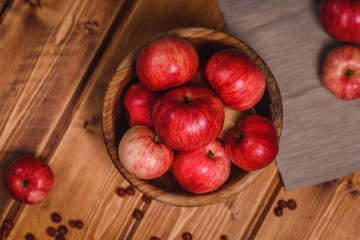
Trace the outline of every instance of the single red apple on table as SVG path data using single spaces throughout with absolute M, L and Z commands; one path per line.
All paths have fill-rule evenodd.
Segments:
M 140 125 L 136 125 L 136 126 L 129 128 L 122 137 L 118 148 L 119 158 L 121 163 L 126 170 L 135 176 L 142 179 L 151 179 L 156 178 L 164 174 L 169 168 L 173 162 L 174 154 L 172 149 L 164 144 L 152 129 L 146 126 Z
M 142 49 L 137 58 L 136 65 L 136 73 L 141 83 L 150 90 L 155 91 L 161 91 L 180 86 L 189 81 L 197 71 L 199 63 L 199 59 L 195 48 L 187 40 L 177 37 L 172 36 L 166 37 L 154 41 L 148 44 Z
M 54 175 L 52 169 L 44 162 L 34 157 L 30 156 L 26 156 L 17 159 L 10 165 L 6 172 L 5 178 L 5 182 L 8 190 L 15 200 L 25 203 L 32 204 L 36 204 L 41 202 L 47 197 L 51 190 L 53 186 L 54 182 Z
M 160 97 L 153 109 L 153 122 L 155 130 L 165 144 L 174 149 L 181 151 L 191 151 L 206 145 L 215 140 L 221 131 L 224 123 L 224 109 L 223 104 L 216 94 L 209 89 L 192 86 L 184 86 L 169 91 Z
M 339 41 L 355 43 L 360 43 L 360 0 L 322 0 L 320 4 L 320 16 L 322 25 L 325 31 L 333 38 Z
M 242 51 L 238 49 L 227 49 L 218 52 L 209 59 L 206 65 L 205 74 L 210 84 L 214 90 L 219 96 L 226 106 L 239 111 L 248 109 L 252 107 L 260 100 L 264 93 L 266 85 L 266 81 L 261 71 L 253 61 Z
M 125 109 L 125 114 L 127 122 L 130 127 L 137 125 L 145 125 L 153 128 L 152 117 L 152 111 L 153 107 L 158 99 L 162 95 L 158 92 L 151 91 L 146 88 L 139 82 L 137 82 L 130 86 L 126 91 L 123 98 L 123 105 Z
M 217 189 L 225 183 L 230 174 L 231 164 L 225 152 L 224 146 L 218 139 L 209 144 L 193 151 L 185 152 L 176 152 L 173 164 L 171 170 L 173 176 L 177 183 L 184 189 L 189 192 L 199 194 L 211 192 Z
M 353 45 L 346 45 L 334 49 L 330 51 L 325 60 L 323 64 L 322 71 L 322 80 L 326 88 L 333 94 L 337 97 L 344 100 L 350 100 L 360 98 L 360 47 Z
M 276 128 L 270 120 L 260 115 L 254 114 L 246 116 L 238 125 L 237 128 L 230 132 L 226 138 L 225 143 L 225 150 L 228 157 L 232 162 L 240 168 L 249 171 L 253 171 L 261 169 L 267 166 L 275 160 L 279 149 L 279 143 Z

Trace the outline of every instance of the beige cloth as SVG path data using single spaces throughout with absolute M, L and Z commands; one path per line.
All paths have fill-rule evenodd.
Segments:
M 250 45 L 266 62 L 275 76 L 281 91 L 284 111 L 284 123 L 277 163 L 286 190 L 291 190 L 335 179 L 352 173 L 360 169 L 360 100 L 345 101 L 336 98 L 326 90 L 321 81 L 321 66 L 327 53 L 332 49 L 344 44 L 330 38 L 323 30 L 319 18 L 319 1 L 309 0 L 273 0 L 269 1 L 259 0 L 217 0 L 222 12 L 230 33 Z

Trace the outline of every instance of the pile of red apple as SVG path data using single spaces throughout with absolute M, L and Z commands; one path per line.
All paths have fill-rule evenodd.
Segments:
M 332 94 L 341 99 L 346 100 L 351 100 L 360 98 L 360 47 L 357 45 L 353 45 L 360 43 L 360 0 L 322 0 L 320 4 L 320 17 L 323 28 L 331 37 L 338 41 L 348 43 L 344 45 L 331 50 L 328 54 L 323 64 L 322 71 L 322 79 L 325 86 Z
M 223 129 L 225 120 L 224 107 L 238 111 L 242 111 L 252 108 L 263 96 L 266 86 L 266 80 L 257 65 L 240 49 L 226 49 L 216 53 L 208 59 L 200 61 L 196 50 L 192 44 L 183 38 L 171 36 L 153 41 L 142 48 L 136 60 L 136 72 L 138 80 L 127 88 L 123 96 L 123 104 L 129 129 L 123 134 L 118 149 L 119 157 L 123 166 L 128 172 L 141 179 L 151 179 L 159 177 L 170 171 L 177 183 L 186 191 L 198 194 L 214 191 L 224 184 L 230 175 L 231 162 L 245 171 L 254 171 L 268 166 L 275 158 L 278 152 L 278 138 L 276 130 L 272 122 L 265 117 L 255 114 L 251 114 L 243 118 L 227 135 L 223 142 L 218 138 Z

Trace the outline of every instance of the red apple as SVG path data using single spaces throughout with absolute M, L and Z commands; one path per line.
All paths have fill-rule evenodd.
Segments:
M 141 83 L 147 88 L 153 91 L 161 91 L 183 85 L 191 79 L 197 71 L 199 63 L 199 59 L 195 49 L 187 40 L 177 37 L 170 36 L 172 37 L 167 37 L 156 40 L 148 44 L 142 49 L 137 58 L 136 65 L 136 73 Z
M 181 151 L 191 151 L 206 145 L 215 140 L 221 131 L 224 123 L 224 109 L 223 104 L 219 98 L 209 89 L 192 86 L 186 86 L 171 90 L 160 97 L 153 109 L 153 121 L 155 130 L 165 144 L 174 149 Z
M 334 49 L 330 51 L 325 60 L 323 64 L 322 71 L 322 79 L 325 86 L 329 91 L 337 97 L 341 99 L 348 100 L 356 99 L 360 97 L 360 47 L 353 45 L 346 45 Z
M 266 86 L 266 81 L 262 73 L 255 63 L 243 52 L 238 49 L 228 49 L 217 52 L 209 59 L 206 65 L 205 74 L 210 84 L 214 90 L 219 96 L 224 103 L 226 105 L 235 110 L 239 111 L 248 109 L 254 106 L 262 97 Z
M 49 166 L 44 162 L 34 157 L 29 156 L 25 156 L 17 159 L 10 165 L 6 172 L 5 178 L 5 182 L 8 189 L 13 198 L 21 202 L 31 204 L 36 204 L 41 202 L 47 197 L 51 190 L 53 186 L 54 182 L 54 176 L 53 172 Z
M 146 126 L 138 125 L 128 129 L 122 137 L 118 149 L 120 162 L 126 170 L 135 176 L 142 179 L 151 179 L 156 178 L 164 174 L 169 168 L 173 162 L 174 154 L 172 149 L 164 144 L 161 140 L 155 133 L 153 130 Z
M 153 107 L 160 96 L 160 93 L 151 91 L 144 87 L 141 83 L 137 82 L 129 87 L 126 91 L 123 98 L 123 105 L 125 109 L 125 114 L 127 122 L 130 127 L 137 125 L 145 125 L 153 128 L 152 119 L 152 111 Z
M 339 41 L 355 43 L 360 43 L 360 0 L 322 0 L 320 4 L 320 16 L 322 25 L 325 31 L 333 38 Z
M 171 170 L 173 176 L 176 181 L 181 187 L 187 191 L 197 194 L 212 192 L 222 186 L 229 177 L 231 164 L 225 153 L 224 145 L 218 140 L 215 141 L 205 146 L 190 152 L 176 152 L 173 164 Z
M 261 169 L 267 166 L 275 160 L 279 149 L 277 132 L 272 122 L 268 119 L 262 116 L 255 114 L 246 117 L 238 124 L 237 128 L 230 132 L 226 138 L 225 143 L 225 150 L 227 155 L 232 162 L 240 168 L 249 171 L 253 171 Z

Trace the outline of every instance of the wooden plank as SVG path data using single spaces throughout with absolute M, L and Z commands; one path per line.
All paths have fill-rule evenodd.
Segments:
M 9 0 L 0 0 L 0 24 L 2 20 L 6 14 L 7 8 L 8 10 L 10 3 L 11 5 L 11 1 Z
M 342 239 L 358 239 L 360 235 L 360 230 L 359 226 L 360 218 L 360 211 L 359 207 L 360 199 L 360 173 L 356 173 L 333 181 L 327 182 L 298 190 L 285 192 L 283 188 L 274 202 L 261 227 L 255 239 L 327 239 L 331 240 Z M 273 208 L 277 207 L 277 202 L 281 199 L 286 200 L 293 199 L 297 202 L 297 206 L 296 210 L 284 209 L 282 217 L 277 217 L 273 212 Z
M 261 226 L 262 225 L 266 215 L 269 211 L 271 206 L 278 194 L 283 184 L 277 172 L 276 175 L 273 177 L 271 182 L 259 203 L 257 203 L 257 208 L 245 231 L 241 238 L 241 239 L 245 240 L 246 239 L 254 239 Z
M 115 19 L 119 19 L 117 15 L 127 1 L 104 2 L 84 1 L 71 2 L 59 1 L 42 1 L 40 6 L 35 6 L 26 1 L 15 1 L 12 5 L 0 27 L 0 58 L 2 62 L 0 69 L 2 76 L 0 82 L 3 87 L 0 91 L 0 100 L 2 104 L 0 121 L 1 131 L 0 144 L 1 148 L 0 157 L 0 178 L 4 177 L 5 170 L 9 163 L 20 155 L 29 154 L 38 156 L 47 161 L 52 149 L 60 139 L 69 122 L 72 113 L 75 108 L 94 65 Z M 8 213 L 13 216 L 17 211 L 11 209 L 13 201 L 5 188 L 3 181 L 0 182 L 0 220 L 4 219 Z M 19 208 L 18 204 L 14 207 Z

